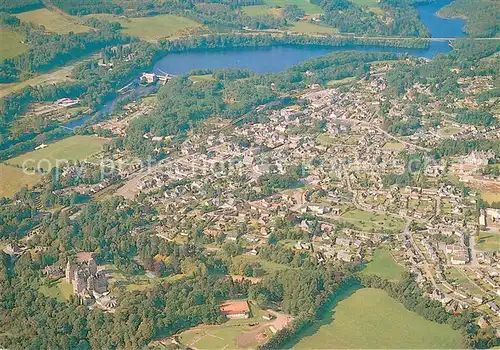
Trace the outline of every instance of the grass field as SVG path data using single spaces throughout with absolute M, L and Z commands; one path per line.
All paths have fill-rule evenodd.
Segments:
M 461 348 L 461 336 L 459 332 L 454 330 L 449 326 L 435 323 L 427 320 L 415 313 L 407 310 L 403 305 L 391 297 L 383 290 L 366 288 L 358 290 L 337 304 L 332 311 L 323 320 L 306 331 L 293 349 L 418 349 L 434 349 L 439 348 L 444 349 Z
M 294 32 L 306 34 L 330 34 L 330 35 L 338 33 L 338 31 L 336 28 L 318 25 L 316 24 L 304 21 L 298 21 L 300 22 L 296 22 L 290 30 Z
M 67 34 L 70 32 L 79 33 L 88 32 L 91 28 L 80 23 L 77 18 L 55 11 L 44 8 L 25 12 L 15 15 L 23 22 L 30 22 L 36 25 L 43 25 L 47 31 L 62 34 Z
M 29 49 L 28 45 L 21 43 L 24 39 L 22 35 L 4 27 L 0 27 L 0 61 L 7 59 L 12 58 L 21 54 L 25 52 Z
M 378 1 L 376 0 L 349 0 L 359 6 L 372 8 L 373 7 L 379 7 L 380 5 Z
M 277 17 L 281 15 L 281 10 L 280 8 L 276 8 L 270 7 L 266 5 L 254 5 L 252 6 L 246 6 L 242 7 L 243 13 L 244 13 L 249 16 L 271 15 L 277 16 Z
M 0 163 L 0 197 L 5 197 L 10 198 L 16 193 L 24 187 L 28 187 L 29 188 L 39 183 L 42 178 L 42 175 L 33 174 L 29 174 L 25 173 L 22 169 L 12 166 Z
M 331 80 L 327 82 L 327 86 L 330 87 L 336 87 L 352 83 L 353 82 L 356 80 L 356 77 L 346 77 L 346 78 L 334 80 Z
M 439 129 L 438 131 L 438 135 L 444 137 L 448 137 L 452 136 L 457 133 L 461 131 L 461 129 L 457 127 L 451 126 L 447 126 L 449 127 L 444 127 Z
M 365 269 L 361 272 L 364 274 L 373 274 L 385 279 L 392 281 L 396 281 L 400 279 L 403 272 L 405 272 L 405 268 L 397 263 L 396 262 L 389 251 L 385 249 L 377 249 L 374 254 L 373 259 L 367 264 Z
M 160 15 L 149 17 L 126 18 L 116 17 L 112 15 L 88 15 L 119 22 L 123 27 L 122 32 L 137 37 L 146 41 L 155 42 L 162 38 L 176 36 L 180 36 L 185 33 L 193 30 L 197 31 L 202 28 L 201 24 L 190 19 L 183 17 L 172 15 Z
M 272 262 L 262 259 L 257 256 L 248 254 L 244 254 L 244 255 L 235 256 L 233 260 L 236 261 L 244 260 L 247 262 L 258 262 L 267 273 L 273 272 L 274 271 L 281 270 L 289 268 L 288 266 L 281 264 Z
M 500 234 L 498 233 L 487 232 L 481 231 L 479 234 L 478 239 L 476 242 L 476 249 L 483 251 L 500 251 Z
M 45 148 L 33 151 L 8 160 L 6 162 L 7 164 L 23 166 L 27 168 L 34 169 L 42 168 L 44 171 L 48 171 L 57 165 L 58 162 L 63 163 L 69 160 L 83 160 L 101 151 L 104 144 L 108 142 L 107 139 L 91 136 L 83 136 L 77 135 L 61 140 L 49 145 Z
M 189 347 L 201 350 L 224 349 L 237 349 L 237 337 L 243 332 L 252 328 L 246 324 L 241 326 L 223 326 L 201 327 L 186 331 L 181 334 L 180 337 L 182 344 L 189 345 Z
M 67 282 L 63 279 L 57 280 L 48 280 L 46 284 L 40 286 L 39 291 L 47 297 L 52 297 L 57 299 L 60 301 L 65 301 L 69 300 L 71 295 L 73 294 L 73 290 L 72 285 Z
M 318 6 L 311 3 L 307 0 L 264 0 L 265 4 L 272 7 L 284 7 L 288 5 L 297 5 L 297 6 L 305 11 L 306 15 L 320 14 L 322 13 L 322 9 Z
M 374 231 L 378 231 L 383 229 L 393 231 L 402 231 L 404 227 L 404 222 L 400 219 L 396 217 L 388 215 L 382 215 L 371 212 L 356 209 L 345 212 L 341 217 L 341 220 L 348 222 L 354 225 L 356 229 L 369 232 Z

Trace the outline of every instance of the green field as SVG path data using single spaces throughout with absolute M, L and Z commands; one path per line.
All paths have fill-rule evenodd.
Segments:
M 366 7 L 379 7 L 380 5 L 378 1 L 376 0 L 349 0 L 359 6 Z
M 23 22 L 30 22 L 36 25 L 44 26 L 47 31 L 62 34 L 67 34 L 71 32 L 76 33 L 81 33 L 89 31 L 91 28 L 80 23 L 77 18 L 62 13 L 57 11 L 53 11 L 45 8 L 25 12 L 15 15 Z
M 203 327 L 189 330 L 181 334 L 180 337 L 182 344 L 187 345 L 192 348 L 203 350 L 222 349 L 237 349 L 237 337 L 243 332 L 252 328 L 246 324 L 241 326 L 225 326 Z
M 37 174 L 31 174 L 25 173 L 22 169 L 12 166 L 0 163 L 0 197 L 4 197 L 11 198 L 16 193 L 20 190 L 25 187 L 31 188 L 42 180 L 42 176 Z
M 387 230 L 399 232 L 403 230 L 404 226 L 404 222 L 397 217 L 389 215 L 382 215 L 375 213 L 361 210 L 357 209 L 353 209 L 348 211 L 341 215 L 341 220 L 348 222 L 354 225 L 356 229 L 362 231 L 366 231 L 370 232 L 372 231 Z
M 240 260 L 244 260 L 249 263 L 251 262 L 255 262 L 259 263 L 264 270 L 268 273 L 279 270 L 281 270 L 289 268 L 288 266 L 281 264 L 269 261 L 262 259 L 257 256 L 253 255 L 245 254 L 234 257 L 233 261 L 239 262 Z
M 368 288 L 358 290 L 337 304 L 330 313 L 319 322 L 305 331 L 293 349 L 430 349 L 444 349 L 461 348 L 461 336 L 459 332 L 454 330 L 449 326 L 435 323 L 427 320 L 415 313 L 407 310 L 403 305 L 391 297 L 383 290 Z
M 327 82 L 327 86 L 330 87 L 336 87 L 352 83 L 352 82 L 356 81 L 356 77 L 346 77 L 346 78 L 334 80 L 331 80 Z
M 102 14 L 100 15 L 88 15 L 119 22 L 123 27 L 122 32 L 137 37 L 146 41 L 155 42 L 162 38 L 168 37 L 181 36 L 188 33 L 198 32 L 203 26 L 199 23 L 187 18 L 173 15 L 160 15 L 149 17 L 125 18 Z
M 70 160 L 83 160 L 94 154 L 99 153 L 102 149 L 104 144 L 108 142 L 107 139 L 91 136 L 83 136 L 77 135 L 61 140 L 49 145 L 45 148 L 33 151 L 8 160 L 5 162 L 8 164 L 22 166 L 31 169 L 36 169 L 41 168 L 45 171 L 48 171 L 57 165 L 58 161 L 60 164 Z
M 300 22 L 296 22 L 290 30 L 294 32 L 306 34 L 327 34 L 331 35 L 336 34 L 339 32 L 336 28 L 318 25 L 316 24 L 304 21 L 298 21 Z
M 280 9 L 285 7 L 285 6 L 294 4 L 305 11 L 306 15 L 313 15 L 322 13 L 322 9 L 318 6 L 313 4 L 306 0 L 264 0 L 265 5 L 259 5 L 247 6 L 241 7 L 244 13 L 250 16 L 256 16 L 270 14 L 280 16 Z
M 263 1 L 269 6 L 274 7 L 284 7 L 288 5 L 296 5 L 300 8 L 304 10 L 307 16 L 308 15 L 320 14 L 322 13 L 322 9 L 318 6 L 311 3 L 307 0 L 267 0 Z
M 4 27 L 0 27 L 0 61 L 7 59 L 12 58 L 21 54 L 25 52 L 29 49 L 28 45 L 21 43 L 25 38 L 20 34 L 10 30 Z
M 362 274 L 366 274 L 368 275 L 373 274 L 385 279 L 393 281 L 398 281 L 401 277 L 402 273 L 406 271 L 405 268 L 397 263 L 392 256 L 391 252 L 385 249 L 377 249 L 374 254 L 372 260 L 367 264 L 365 269 L 363 269 Z
M 476 249 L 483 251 L 500 251 L 500 234 L 498 233 L 487 232 L 481 231 L 476 242 Z
M 73 290 L 72 285 L 67 282 L 63 279 L 57 280 L 48 280 L 44 285 L 40 286 L 39 291 L 47 297 L 57 298 L 59 301 L 65 301 L 69 300 L 71 295 L 73 294 Z

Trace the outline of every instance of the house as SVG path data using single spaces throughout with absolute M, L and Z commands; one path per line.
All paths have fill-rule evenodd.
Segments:
M 141 83 L 152 84 L 157 82 L 158 80 L 158 76 L 154 73 L 146 73 L 144 72 L 140 78 Z
M 246 319 L 250 317 L 250 311 L 248 303 L 246 300 L 227 300 L 220 305 L 220 311 L 227 317 L 231 319 Z

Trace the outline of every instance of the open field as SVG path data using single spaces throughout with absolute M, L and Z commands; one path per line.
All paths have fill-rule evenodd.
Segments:
M 137 37 L 146 41 L 155 42 L 162 38 L 176 36 L 181 36 L 182 34 L 187 32 L 198 31 L 202 28 L 201 24 L 190 19 L 183 17 L 172 15 L 158 15 L 150 17 L 124 18 L 105 14 L 98 15 L 88 15 L 119 22 L 123 27 L 122 32 Z
M 0 163 L 0 197 L 5 197 L 10 198 L 16 193 L 24 187 L 28 187 L 29 188 L 37 184 L 42 178 L 42 176 L 37 174 L 26 174 L 22 169 L 12 166 Z
M 354 225 L 356 229 L 363 231 L 378 231 L 383 229 L 398 232 L 403 230 L 404 226 L 404 222 L 400 219 L 394 216 L 388 215 L 381 215 L 376 213 L 355 209 L 354 210 L 350 210 L 341 215 L 341 220 L 348 222 Z
M 448 137 L 452 136 L 457 133 L 461 131 L 461 129 L 457 127 L 453 126 L 449 126 L 441 128 L 438 131 L 438 135 L 442 137 Z
M 307 0 L 264 0 L 265 4 L 271 7 L 284 7 L 288 5 L 297 5 L 297 6 L 305 11 L 306 15 L 320 14 L 322 13 L 322 9 L 318 6 L 311 3 Z
M 67 34 L 71 32 L 78 33 L 88 32 L 91 28 L 80 23 L 77 18 L 62 13 L 57 11 L 53 11 L 45 8 L 25 12 L 15 15 L 23 22 L 30 22 L 36 25 L 43 25 L 47 31 L 62 34 Z
M 12 58 L 21 54 L 25 52 L 29 49 L 28 45 L 21 43 L 24 39 L 22 35 L 11 30 L 5 27 L 0 27 L 0 61 L 7 59 Z
M 266 5 L 254 5 L 252 6 L 246 6 L 242 7 L 243 13 L 244 13 L 249 16 L 271 15 L 280 16 L 281 14 L 281 9 L 279 8 L 273 8 Z
M 290 30 L 294 32 L 306 34 L 336 34 L 339 32 L 336 28 L 319 25 L 312 23 L 304 21 L 298 21 L 300 22 L 296 22 Z
M 330 313 L 319 322 L 303 332 L 302 336 L 293 349 L 373 349 L 377 348 L 388 349 L 415 349 L 419 348 L 428 349 L 442 348 L 441 349 L 461 348 L 461 337 L 460 332 L 453 330 L 450 326 L 438 324 L 427 320 L 415 313 L 407 310 L 401 303 L 391 297 L 383 290 L 368 288 L 358 290 L 337 304 Z
M 109 141 L 108 139 L 91 136 L 83 136 L 77 135 L 61 140 L 49 145 L 45 148 L 33 151 L 8 160 L 6 162 L 7 164 L 23 166 L 27 168 L 34 169 L 42 168 L 44 171 L 48 171 L 57 165 L 58 162 L 63 163 L 69 160 L 83 160 L 94 154 L 99 153 L 102 149 L 103 145 Z
M 489 203 L 498 202 L 500 202 L 500 193 L 486 191 L 481 193 L 481 198 L 485 201 Z
M 487 232 L 481 231 L 480 233 L 479 231 L 478 239 L 475 246 L 477 250 L 484 251 L 500 251 L 500 233 L 492 232 Z
M 374 254 L 372 259 L 366 266 L 366 268 L 361 272 L 364 274 L 373 274 L 385 279 L 392 281 L 396 281 L 400 279 L 403 272 L 405 272 L 405 268 L 397 263 L 392 256 L 391 252 L 385 249 L 377 249 Z
M 201 327 L 189 330 L 181 334 L 180 337 L 182 344 L 187 345 L 192 348 L 195 348 L 201 350 L 205 349 L 209 350 L 214 349 L 223 349 L 227 348 L 232 349 L 237 349 L 237 338 L 242 332 L 250 330 L 253 327 L 246 325 L 242 325 L 240 326 L 223 326 Z
M 48 280 L 46 284 L 40 286 L 39 291 L 47 297 L 55 298 L 60 301 L 65 301 L 69 300 L 71 295 L 73 294 L 73 290 L 72 285 L 65 281 L 64 278 L 57 280 Z
M 388 150 L 399 151 L 403 150 L 405 146 L 403 144 L 396 142 L 387 142 L 383 147 L 383 149 Z
M 327 82 L 327 86 L 330 87 L 336 87 L 352 83 L 352 82 L 356 81 L 356 77 L 346 77 L 346 78 L 335 80 L 331 80 Z
M 288 266 L 282 264 L 276 263 L 262 259 L 257 256 L 248 254 L 243 254 L 245 255 L 241 255 L 234 257 L 233 261 L 239 262 L 239 261 L 243 260 L 249 263 L 251 262 L 255 262 L 259 263 L 264 270 L 268 273 L 289 268 Z

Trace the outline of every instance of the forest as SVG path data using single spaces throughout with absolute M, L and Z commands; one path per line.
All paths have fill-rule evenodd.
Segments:
M 444 17 L 457 18 L 455 17 L 468 19 L 464 28 L 469 35 L 475 37 L 494 37 L 498 36 L 500 29 L 499 19 L 500 15 L 500 7 L 498 3 L 494 1 L 480 0 L 456 0 L 451 3 L 440 10 L 439 14 Z

